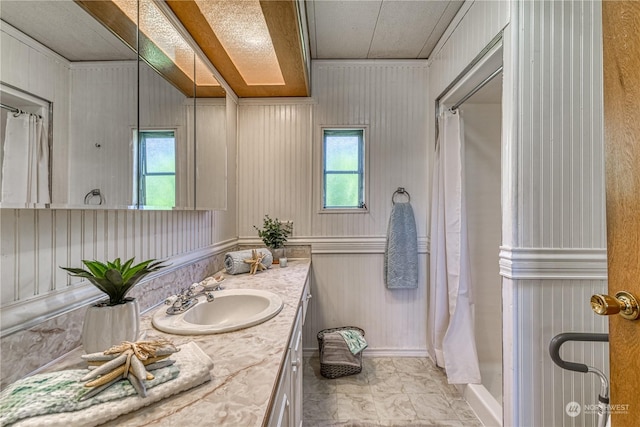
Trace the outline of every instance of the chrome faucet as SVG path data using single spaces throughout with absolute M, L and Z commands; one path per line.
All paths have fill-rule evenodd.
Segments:
M 175 296 L 175 299 L 171 298 L 165 299 L 165 304 L 170 306 L 166 311 L 167 314 L 172 315 L 184 313 L 198 303 L 198 296 L 204 295 L 208 303 L 214 301 L 215 297 L 213 292 L 224 289 L 219 284 L 211 289 L 197 283 L 193 283 L 188 289 L 183 289 L 180 293 Z

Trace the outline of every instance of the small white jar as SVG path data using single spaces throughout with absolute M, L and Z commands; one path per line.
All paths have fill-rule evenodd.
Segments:
M 287 267 L 288 259 L 285 257 L 281 257 L 279 260 L 279 264 L 281 268 Z

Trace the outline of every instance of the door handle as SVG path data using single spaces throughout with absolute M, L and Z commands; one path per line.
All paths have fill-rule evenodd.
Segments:
M 640 306 L 636 297 L 628 291 L 621 291 L 616 293 L 615 297 L 604 294 L 596 294 L 592 296 L 590 302 L 592 310 L 599 315 L 606 315 L 619 314 L 624 318 L 628 320 L 637 320 L 640 316 Z

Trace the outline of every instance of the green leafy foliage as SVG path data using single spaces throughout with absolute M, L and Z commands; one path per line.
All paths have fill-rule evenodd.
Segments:
M 119 257 L 111 262 L 104 263 L 97 261 L 81 260 L 87 269 L 67 267 L 60 267 L 74 277 L 80 277 L 86 279 L 109 296 L 109 306 L 126 303 L 126 295 L 143 277 L 168 265 L 152 259 L 133 265 L 134 257 L 122 263 Z
M 263 222 L 263 229 L 260 229 L 254 225 L 253 227 L 258 231 L 258 235 L 268 248 L 277 249 L 283 247 L 283 245 L 287 240 L 292 231 L 292 223 L 288 222 L 282 223 L 277 218 L 275 219 L 270 218 L 269 215 L 265 215 Z

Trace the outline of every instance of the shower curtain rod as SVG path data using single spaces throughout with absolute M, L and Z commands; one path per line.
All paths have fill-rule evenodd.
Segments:
M 500 67 L 484 80 L 480 83 L 459 101 L 450 108 L 451 111 L 457 110 L 459 107 L 487 84 L 494 78 L 502 72 L 504 66 L 500 66 Z
M 42 116 L 24 111 L 14 107 L 8 105 L 3 103 L 0 103 L 0 107 L 9 111 L 15 114 L 28 114 L 36 116 L 42 120 Z

